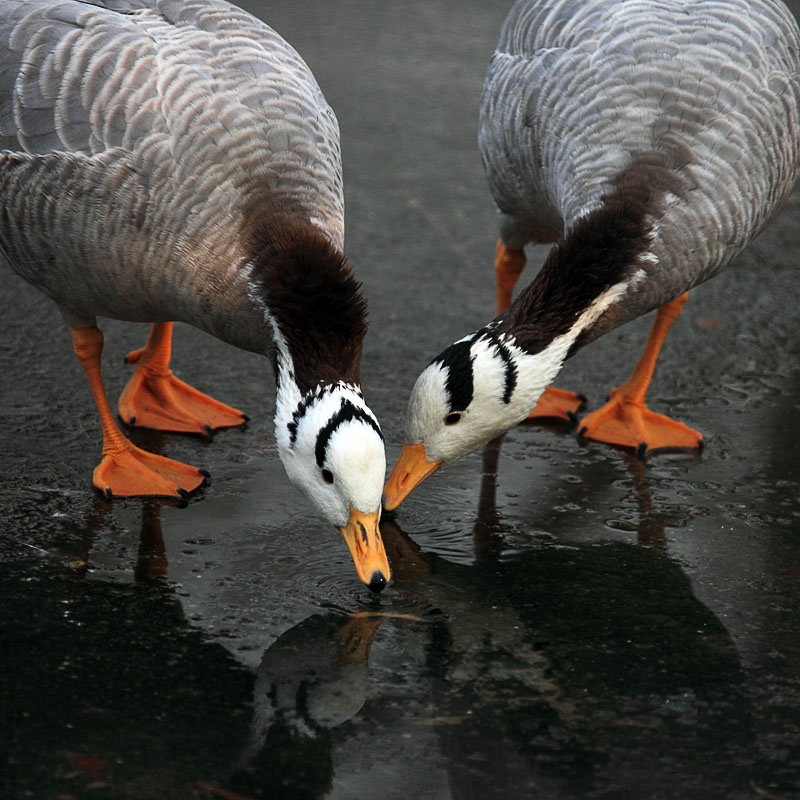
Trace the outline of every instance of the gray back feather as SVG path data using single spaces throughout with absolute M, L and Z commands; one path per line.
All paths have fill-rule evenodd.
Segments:
M 96 156 L 105 152 L 124 162 L 154 191 L 164 185 L 175 227 L 208 224 L 209 220 L 194 217 L 191 198 L 215 196 L 217 208 L 240 207 L 248 195 L 260 195 L 277 206 L 290 197 L 294 206 L 301 206 L 341 246 L 343 235 L 343 210 L 338 125 L 311 72 L 294 49 L 271 28 L 240 9 L 220 0 L 109 0 L 103 3 L 68 0 L 0 0 L 0 148 L 27 155 L 62 154 Z
M 796 180 L 800 142 L 800 33 L 788 9 L 778 0 L 658 0 L 520 0 L 510 12 L 486 77 L 481 105 L 480 146 L 490 186 L 499 210 L 503 237 L 517 247 L 528 240 L 552 241 L 598 204 L 632 162 L 662 164 L 664 188 L 653 248 L 659 263 L 624 315 L 631 317 L 665 301 L 716 273 L 767 223 Z

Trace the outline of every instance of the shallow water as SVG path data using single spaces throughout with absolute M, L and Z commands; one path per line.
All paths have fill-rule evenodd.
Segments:
M 138 444 L 210 469 L 213 479 L 185 508 L 153 501 L 100 499 L 91 492 L 90 477 L 100 451 L 99 426 L 67 333 L 49 302 L 12 276 L 0 294 L 2 401 L 0 409 L 0 796 L 12 798 L 560 798 L 800 798 L 800 429 L 797 255 L 800 251 L 800 206 L 792 202 L 727 273 L 695 291 L 668 338 L 649 397 L 652 406 L 701 429 L 708 442 L 702 455 L 658 455 L 644 463 L 603 445 L 578 443 L 572 431 L 528 425 L 434 476 L 382 525 L 395 579 L 378 598 L 360 585 L 340 535 L 317 520 L 288 482 L 277 458 L 271 424 L 274 393 L 267 363 L 180 325 L 176 330 L 174 367 L 181 377 L 250 413 L 249 426 L 204 439 L 134 431 Z M 447 343 L 489 319 L 493 293 L 494 219 L 475 144 L 477 96 L 505 8 L 471 1 L 453 6 L 415 1 L 384 8 L 351 2 L 270 3 L 265 17 L 304 53 L 341 120 L 347 198 L 347 248 L 370 302 L 372 324 L 362 370 L 366 398 L 383 423 L 390 463 L 399 454 L 405 398 L 420 368 Z M 578 353 L 557 382 L 587 395 L 593 408 L 631 369 L 650 323 L 641 319 Z M 109 396 L 117 397 L 129 373 L 121 357 L 147 337 L 145 328 L 107 321 L 104 369 Z

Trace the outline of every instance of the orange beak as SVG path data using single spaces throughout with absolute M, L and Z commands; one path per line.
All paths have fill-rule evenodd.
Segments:
M 415 488 L 440 467 L 443 462 L 439 461 L 432 462 L 428 460 L 422 443 L 411 445 L 404 443 L 400 457 L 394 466 L 384 488 L 384 509 L 391 511 L 398 507 L 411 492 Z
M 347 526 L 339 528 L 343 536 L 353 559 L 360 580 L 373 591 L 379 592 L 385 587 L 391 576 L 391 572 L 378 525 L 379 509 L 368 514 L 351 507 Z

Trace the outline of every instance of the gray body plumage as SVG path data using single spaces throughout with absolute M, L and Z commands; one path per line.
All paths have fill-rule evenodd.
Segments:
M 90 3 L 67 0 L 1 0 L 0 5 L 0 208 L 0 259 L 56 301 L 71 326 L 92 326 L 95 315 L 138 321 L 182 320 L 237 346 L 266 353 L 273 337 L 262 304 L 253 299 L 244 229 L 249 208 L 265 216 L 279 211 L 313 224 L 340 249 L 343 243 L 343 204 L 338 125 L 311 72 L 294 49 L 266 24 L 222 0 L 131 0 Z
M 553 242 L 601 203 L 631 164 L 645 164 L 657 193 L 658 213 L 653 215 L 651 258 L 641 262 L 649 280 L 641 281 L 601 317 L 584 338 L 583 344 L 612 328 L 666 302 L 719 272 L 768 222 L 794 185 L 800 153 L 800 34 L 790 11 L 778 0 L 520 0 L 509 14 L 488 72 L 481 101 L 479 142 L 490 187 L 498 208 L 501 236 L 507 247 L 518 248 L 529 242 Z

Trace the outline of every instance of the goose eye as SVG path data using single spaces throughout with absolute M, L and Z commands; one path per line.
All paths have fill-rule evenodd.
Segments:
M 329 484 L 333 484 L 334 481 L 334 477 L 331 471 L 327 469 L 322 469 L 321 473 L 324 481 Z
M 444 422 L 447 425 L 453 425 L 457 423 L 461 420 L 462 414 L 459 412 L 451 412 L 445 417 Z

